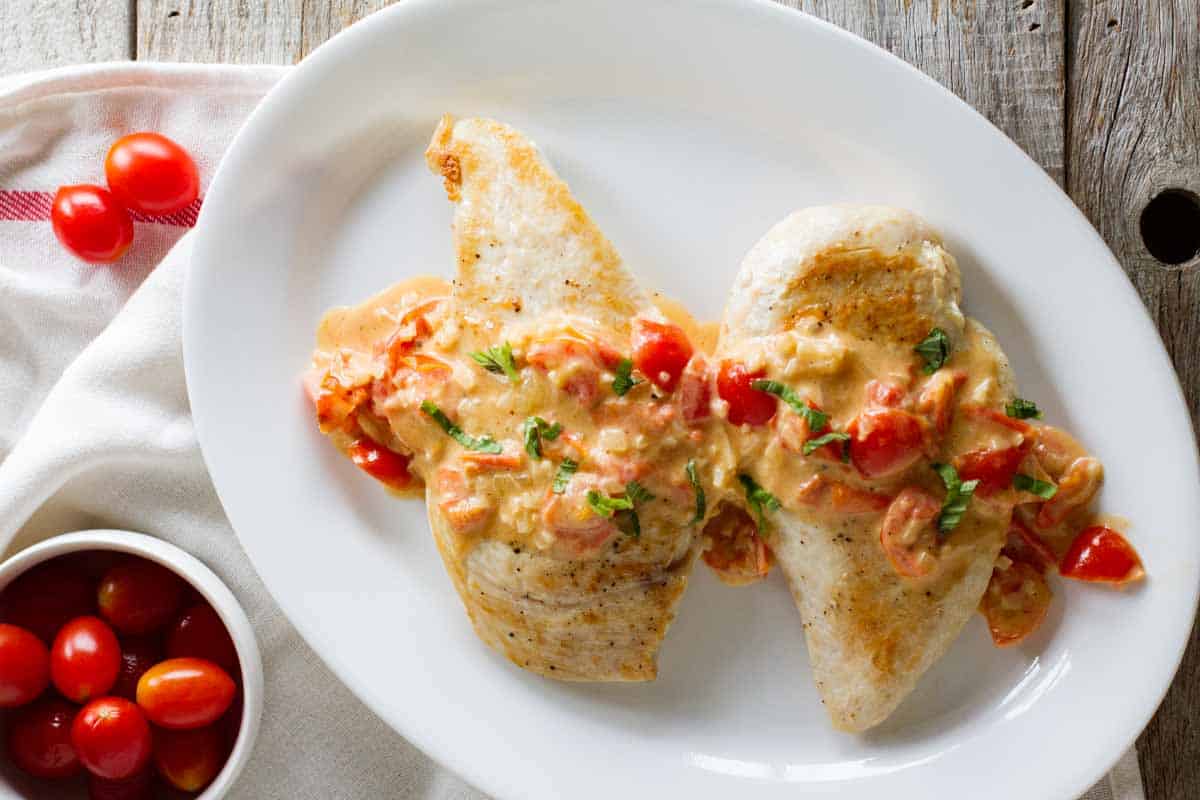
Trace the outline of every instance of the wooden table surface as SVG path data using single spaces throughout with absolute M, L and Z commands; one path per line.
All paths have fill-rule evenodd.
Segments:
M 861 35 L 919 67 L 965 99 L 1014 139 L 1067 191 L 1108 242 L 1146 304 L 1176 365 L 1195 420 L 1200 402 L 1200 259 L 1196 255 L 1200 226 L 1200 0 L 789 0 L 785 2 Z M 201 62 L 294 64 L 338 30 L 387 4 L 387 0 L 0 0 L 0 74 L 79 62 L 133 59 Z M 1195 629 L 1186 659 L 1160 710 L 1137 742 L 1148 800 L 1192 800 L 1200 794 L 1200 637 Z

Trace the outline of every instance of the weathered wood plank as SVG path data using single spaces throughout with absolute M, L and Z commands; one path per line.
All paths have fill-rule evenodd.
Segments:
M 1200 193 L 1200 0 L 1158 0 L 1154 3 L 1089 0 L 1072 0 L 1068 57 L 1068 191 L 1104 237 L 1125 268 L 1155 320 L 1180 377 L 1194 420 L 1200 411 L 1200 260 L 1194 256 L 1180 265 L 1166 265 L 1150 254 L 1141 235 L 1140 216 L 1151 199 L 1164 190 L 1176 188 Z M 1196 629 L 1178 676 L 1158 712 L 1137 743 L 1148 800 L 1184 800 L 1200 793 L 1200 629 Z M 1166 227 L 1168 234 L 1200 233 L 1200 217 L 1180 217 Z
M 0 0 L 0 75 L 77 63 L 127 59 L 132 57 L 133 0 Z
M 143 60 L 153 60 L 255 64 L 289 64 L 299 60 L 301 54 L 302 0 L 137 0 L 136 58 Z
M 338 0 L 334 2 L 327 0 L 303 0 L 303 11 L 301 53 L 306 57 L 312 50 L 347 26 L 398 0 Z
M 943 83 L 1008 134 L 1058 182 L 1063 182 L 1064 140 L 1063 131 L 1065 83 L 1064 57 L 1065 15 L 1064 0 L 888 0 L 849 2 L 845 0 L 778 0 L 784 4 L 811 13 L 873 41 Z

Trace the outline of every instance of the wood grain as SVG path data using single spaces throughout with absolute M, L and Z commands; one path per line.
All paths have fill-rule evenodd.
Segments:
M 137 34 L 136 58 L 143 60 L 152 60 L 254 64 L 291 64 L 301 58 L 301 0 L 136 0 Z
M 1069 25 L 1067 126 L 1069 158 L 1066 185 L 1071 196 L 1100 232 L 1127 271 L 1157 325 L 1181 379 L 1194 421 L 1200 409 L 1200 259 L 1194 258 L 1179 267 L 1160 264 L 1144 246 L 1140 233 L 1140 214 L 1150 199 L 1165 189 L 1178 188 L 1200 193 L 1200 0 L 1158 0 L 1154 2 L 1073 0 Z M 1172 688 L 1138 743 L 1144 785 L 1149 800 L 1181 800 L 1200 796 L 1200 629 L 1194 629 L 1190 646 Z
M 128 59 L 133 56 L 132 40 L 133 26 L 132 0 L 0 0 L 0 75 L 77 63 Z

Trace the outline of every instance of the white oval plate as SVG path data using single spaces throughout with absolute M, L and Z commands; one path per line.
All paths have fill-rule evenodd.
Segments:
M 222 501 L 256 568 L 299 630 L 347 684 L 398 731 L 481 789 L 502 798 L 727 797 L 1054 798 L 1074 797 L 1110 767 L 1149 719 L 1176 669 L 1195 609 L 1200 545 L 1197 462 L 1192 430 L 1171 365 L 1137 296 L 1100 238 L 1043 172 L 987 122 L 925 76 L 846 32 L 773 5 L 725 0 L 406 1 L 342 33 L 298 67 L 267 98 L 230 149 L 206 199 L 185 300 L 185 354 L 190 395 L 201 443 Z M 994 330 L 1012 357 L 1024 392 L 1092 447 L 1109 467 L 1102 508 L 1127 516 L 1151 577 L 1134 592 L 1060 584 L 1052 617 L 1032 642 L 996 651 L 978 618 L 885 728 L 859 739 L 832 731 L 809 680 L 799 622 L 781 579 L 735 591 L 699 569 L 663 647 L 659 681 L 644 685 L 561 685 L 521 672 L 477 642 L 435 552 L 420 503 L 395 501 L 338 456 L 318 434 L 300 386 L 321 312 L 332 305 L 357 302 L 405 275 L 452 270 L 448 201 L 421 157 L 437 118 L 444 112 L 504 119 L 532 135 L 642 280 L 715 319 L 744 251 L 778 219 L 801 205 L 868 200 L 911 207 L 940 225 L 965 271 L 966 307 Z

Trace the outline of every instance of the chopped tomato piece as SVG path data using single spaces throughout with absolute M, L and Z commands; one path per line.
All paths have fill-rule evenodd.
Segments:
M 352 443 L 348 450 L 348 454 L 354 464 L 384 484 L 399 489 L 406 488 L 412 484 L 412 476 L 408 468 L 412 457 L 393 451 L 370 438 L 364 436 Z
M 320 372 L 314 370 L 306 375 L 304 381 L 305 389 L 315 406 L 318 424 L 321 431 L 326 432 L 336 429 L 344 429 L 349 430 L 355 428 L 354 416 L 358 409 L 369 401 L 370 389 L 368 382 L 360 382 L 354 385 L 346 385 L 330 371 Z
M 869 404 L 884 407 L 899 407 L 904 400 L 906 392 L 903 388 L 893 383 L 873 379 L 866 384 L 866 393 Z
M 1105 526 L 1091 526 L 1083 530 L 1075 537 L 1064 556 L 1060 565 L 1060 572 L 1065 577 L 1092 582 L 1104 582 L 1120 585 L 1142 579 L 1145 573 L 1140 557 L 1132 546 L 1120 533 Z
M 846 514 L 872 513 L 882 511 L 888 508 L 893 500 L 891 496 L 884 494 L 854 487 L 839 481 L 830 481 L 829 505 L 833 511 Z
M 880 539 L 884 552 L 895 571 L 903 577 L 919 577 L 930 574 L 937 562 L 938 535 L 934 524 L 941 510 L 941 503 L 929 493 L 916 487 L 907 487 L 891 502 L 881 524 Z
M 435 487 L 438 509 L 454 531 L 461 535 L 467 535 L 481 530 L 492 515 L 493 509 L 486 499 L 471 493 L 464 473 L 461 469 L 452 467 L 441 467 L 437 472 L 435 478 Z
M 894 474 L 908 468 L 922 457 L 925 444 L 924 431 L 919 418 L 908 412 L 896 409 L 866 409 L 848 425 L 846 431 L 851 437 L 849 444 L 850 460 L 864 477 L 873 478 Z
M 687 364 L 681 376 L 679 386 L 679 404 L 684 421 L 690 424 L 708 418 L 711 413 L 711 383 L 707 361 L 702 355 L 695 355 Z
M 507 447 L 505 450 L 498 454 L 469 451 L 463 453 L 460 457 L 463 462 L 482 470 L 519 470 L 523 464 L 523 458 L 522 453 Z
M 1040 507 L 1035 523 L 1039 528 L 1048 528 L 1058 524 L 1074 509 L 1086 506 L 1098 491 L 1103 475 L 1102 465 L 1097 459 L 1089 457 L 1076 458 L 1058 482 L 1057 492 Z
M 433 330 L 427 316 L 442 302 L 442 298 L 436 298 L 419 304 L 405 312 L 401 317 L 397 329 L 388 340 L 384 347 L 386 353 L 390 371 L 394 371 L 400 358 L 411 353 L 418 344 L 432 334 Z
M 732 424 L 763 425 L 773 417 L 776 411 L 777 403 L 775 396 L 752 388 L 751 383 L 765 377 L 765 370 L 749 372 L 743 364 L 725 360 L 720 366 L 717 378 L 717 388 L 720 398 L 728 404 L 727 420 Z
M 694 350 L 684 331 L 676 325 L 660 323 L 645 319 L 639 319 L 634 322 L 632 336 L 633 354 L 632 359 L 635 367 L 655 385 L 668 392 L 674 391 L 687 364 L 693 354 Z
M 960 370 L 944 370 L 937 371 L 927 382 L 917 400 L 916 410 L 929 419 L 935 431 L 939 434 L 944 434 L 949 428 L 954 416 L 954 400 L 967 379 L 967 372 Z
M 1001 569 L 998 565 L 994 570 L 980 605 L 980 609 L 987 621 L 994 644 L 999 647 L 1007 647 L 1019 643 L 1036 630 L 1044 620 L 1052 597 L 1052 593 L 1041 571 L 1029 563 L 1010 559 L 1007 568 Z
M 705 526 L 704 535 L 708 540 L 708 544 L 702 555 L 702 559 L 717 575 L 720 580 L 728 585 L 745 585 L 767 577 L 771 564 L 770 551 L 758 532 L 755 522 L 742 508 L 729 504 L 723 504 L 717 514 Z
M 568 558 L 588 558 L 598 553 L 619 531 L 614 519 L 596 515 L 587 502 L 588 490 L 604 491 L 596 476 L 576 475 L 562 495 L 548 492 L 542 514 L 543 524 L 554 540 L 555 549 L 559 554 Z
M 1053 550 L 1043 538 L 1014 516 L 1011 521 L 1009 530 L 1010 544 L 1015 537 L 1017 543 L 1013 547 L 1021 560 L 1026 560 L 1044 569 L 1051 566 L 1056 566 L 1057 558 Z
M 1028 434 L 1033 430 L 1033 426 L 1022 420 L 1009 417 L 1001 410 L 980 406 L 963 406 L 961 411 L 974 418 L 994 423 L 1023 435 Z
M 962 480 L 980 480 L 974 493 L 983 497 L 989 497 L 1012 486 L 1013 479 L 1025 455 L 1025 448 L 1021 446 L 1004 448 L 991 448 L 971 451 L 958 456 L 953 462 Z
M 600 395 L 600 378 L 603 371 L 614 367 L 609 365 L 603 349 L 589 341 L 564 336 L 534 343 L 528 350 L 526 358 L 531 365 L 547 373 L 554 371 L 558 386 L 582 404 L 589 407 L 595 404 Z

